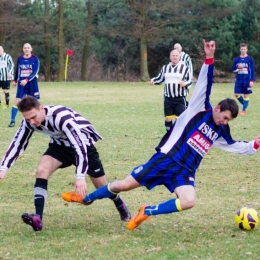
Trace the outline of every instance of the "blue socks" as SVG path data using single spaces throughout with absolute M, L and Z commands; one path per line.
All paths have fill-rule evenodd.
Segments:
M 12 107 L 11 116 L 11 121 L 15 122 L 15 119 L 18 112 L 18 108 L 14 106 Z
M 236 97 L 239 102 L 243 105 L 244 104 L 244 100 L 241 94 L 239 97 Z
M 144 211 L 144 214 L 150 216 L 152 215 L 167 214 L 171 213 L 176 212 L 182 211 L 182 209 L 180 205 L 180 200 L 175 198 L 167 201 L 154 206 L 147 206 Z
M 249 104 L 249 96 L 248 98 L 244 98 L 244 101 L 242 110 L 245 111 L 246 111 L 247 108 Z
M 118 193 L 110 191 L 110 182 L 109 184 L 100 188 L 99 188 L 93 192 L 87 195 L 83 200 L 84 203 L 89 203 L 95 201 L 96 199 L 111 198 L 116 197 L 114 196 Z

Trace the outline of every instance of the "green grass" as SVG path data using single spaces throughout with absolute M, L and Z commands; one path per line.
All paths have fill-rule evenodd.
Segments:
M 260 212 L 259 195 L 260 195 L 259 154 L 246 157 L 227 153 L 213 148 L 203 161 L 196 175 L 197 204 L 193 209 L 179 213 L 153 217 L 151 221 L 144 223 L 137 229 L 131 232 L 126 229 L 126 224 L 121 222 L 112 202 L 108 200 L 101 200 L 88 207 L 76 204 L 65 203 L 61 197 L 62 193 L 73 189 L 75 167 L 56 171 L 49 180 L 48 194 L 44 216 L 44 230 L 35 234 L 30 227 L 22 223 L 20 216 L 23 212 L 34 213 L 33 196 L 33 188 L 36 168 L 41 156 L 47 148 L 49 137 L 38 134 L 34 134 L 26 151 L 9 171 L 5 179 L 0 181 L 0 259 L 110 259 L 155 259 L 257 259 L 260 254 L 260 228 L 247 232 L 240 231 L 234 224 L 235 212 L 243 206 L 251 206 Z M 163 86 L 151 86 L 146 83 L 76 83 L 40 83 L 41 93 L 41 103 L 46 104 L 61 104 L 71 107 L 90 120 L 104 139 L 96 144 L 109 180 L 121 179 L 130 174 L 133 167 L 145 162 L 153 155 L 155 147 L 164 133 L 163 98 Z M 230 122 L 232 136 L 237 140 L 252 140 L 258 135 L 260 107 L 258 102 L 260 94 L 259 84 L 255 84 L 247 115 Z M 162 187 L 157 187 L 151 191 L 141 188 L 121 194 L 134 216 L 142 204 L 156 204 L 175 196 Z M 3 156 L 23 116 L 18 113 L 17 124 L 14 128 L 7 128 L 10 118 L 10 110 L 0 110 L 0 157 Z M 215 84 L 212 93 L 212 104 L 216 105 L 222 98 L 233 97 L 233 84 Z M 88 177 L 87 182 L 89 191 L 95 190 Z M 11 89 L 11 99 L 13 103 L 15 90 Z

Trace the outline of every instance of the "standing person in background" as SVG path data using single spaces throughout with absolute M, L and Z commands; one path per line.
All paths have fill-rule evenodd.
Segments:
M 186 97 L 189 93 L 188 89 L 192 86 L 192 79 L 190 75 L 189 69 L 184 63 L 180 61 L 180 53 L 176 50 L 172 50 L 170 54 L 170 58 L 171 62 L 168 64 L 163 66 L 158 76 L 150 80 L 150 84 L 159 84 L 163 82 L 165 83 L 164 92 L 164 105 L 165 125 L 166 131 L 169 131 L 172 125 L 173 117 L 178 118 L 182 112 L 186 109 L 187 105 L 186 104 Z
M 16 98 L 15 103 L 12 108 L 11 115 L 11 121 L 8 127 L 15 127 L 15 121 L 18 110 L 17 106 L 20 101 L 22 97 L 28 95 L 33 96 L 37 99 L 40 99 L 39 89 L 37 80 L 40 64 L 38 57 L 32 54 L 32 46 L 28 43 L 24 43 L 23 50 L 24 54 L 18 57 L 17 62 L 15 76 L 13 86 L 17 86 Z
M 2 88 L 5 96 L 5 105 L 2 106 L 2 109 L 5 109 L 9 107 L 9 102 L 10 96 L 9 92 L 11 80 L 13 80 L 14 66 L 14 64 L 12 58 L 9 54 L 5 53 L 3 48 L 4 47 L 0 46 L 0 88 Z M 1 104 L 1 98 L 0 100 L 0 106 Z
M 184 62 L 184 63 L 189 69 L 189 71 L 190 75 L 192 81 L 193 79 L 193 67 L 191 59 L 189 55 L 183 51 L 182 50 L 182 46 L 178 43 L 177 42 L 174 46 L 174 49 L 179 51 L 180 53 L 180 61 Z
M 252 88 L 255 80 L 255 66 L 254 59 L 247 54 L 248 50 L 248 48 L 247 44 L 241 42 L 240 47 L 240 56 L 236 57 L 234 60 L 232 67 L 232 71 L 236 73 L 236 79 L 234 89 L 234 94 L 237 99 L 242 105 L 242 110 L 239 115 L 244 115 L 246 114 L 246 110 L 249 104 L 249 96 L 252 92 Z M 242 95 L 243 93 L 244 97 L 243 99 Z

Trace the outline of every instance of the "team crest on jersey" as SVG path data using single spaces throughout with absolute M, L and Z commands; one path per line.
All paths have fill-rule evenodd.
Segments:
M 138 174 L 139 172 L 143 170 L 143 166 L 140 166 L 134 170 L 134 173 Z
M 188 139 L 187 144 L 189 145 L 198 153 L 203 157 L 204 157 L 206 153 L 207 153 L 209 149 L 212 145 L 212 143 L 203 136 L 203 134 L 198 131 L 197 131 Z

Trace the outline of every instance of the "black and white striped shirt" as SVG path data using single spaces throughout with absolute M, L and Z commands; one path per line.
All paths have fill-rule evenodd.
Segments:
M 164 95 L 168 97 L 172 97 L 187 96 L 189 92 L 189 88 L 191 87 L 192 83 L 190 76 L 188 67 L 182 62 L 180 62 L 176 65 L 174 65 L 170 62 L 169 64 L 163 66 L 158 76 L 150 80 L 154 82 L 154 83 L 159 84 L 163 82 L 165 83 L 164 94 Z M 185 83 L 185 87 L 181 87 L 179 83 L 181 82 L 179 81 L 184 81 Z
M 181 53 L 180 60 L 180 61 L 184 62 L 184 63 L 189 69 L 189 74 L 190 72 L 191 81 L 193 78 L 193 67 L 192 62 L 190 56 L 186 53 L 182 51 Z
M 76 112 L 66 107 L 58 105 L 54 105 L 52 106 L 44 106 L 46 114 L 45 121 L 43 121 L 39 127 L 32 125 L 23 118 L 21 125 L 17 131 L 1 163 L 0 170 L 7 170 L 12 166 L 15 161 L 25 150 L 34 131 L 50 136 L 50 143 L 54 143 L 65 147 L 72 147 L 76 153 L 76 178 L 85 178 L 88 169 L 87 146 L 93 145 L 97 141 L 102 138 L 97 132 L 91 123 L 86 119 Z
M 10 55 L 4 52 L 2 56 L 0 56 L 0 81 L 14 80 L 13 79 L 15 78 L 13 77 L 14 71 L 14 64 L 12 59 Z M 9 78 L 7 78 L 8 74 L 10 74 L 13 76 Z

